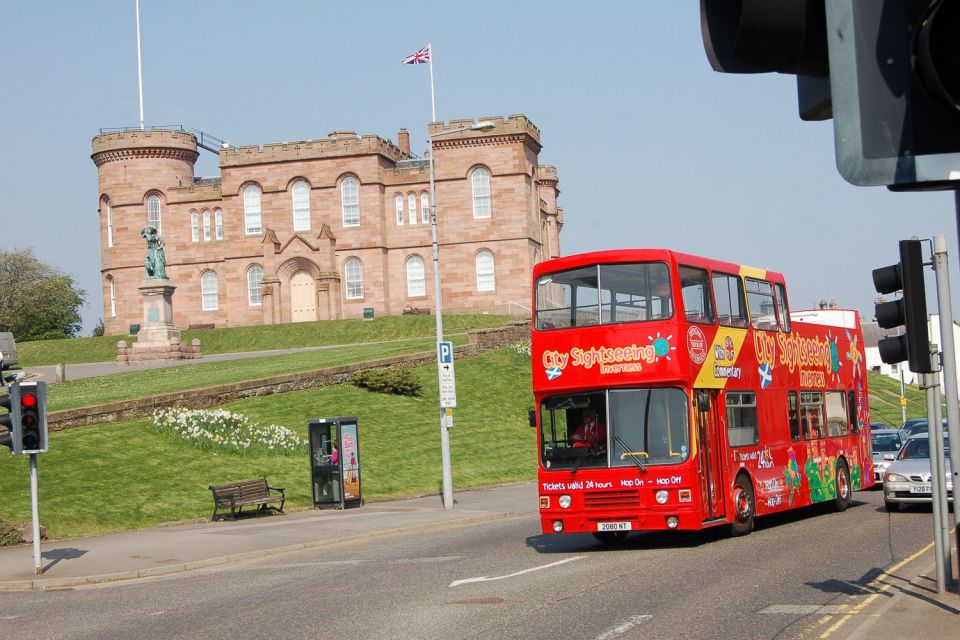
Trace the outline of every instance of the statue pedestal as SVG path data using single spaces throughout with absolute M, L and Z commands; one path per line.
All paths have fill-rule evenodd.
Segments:
M 199 340 L 194 340 L 189 347 L 182 345 L 180 332 L 173 323 L 172 296 L 176 288 L 168 279 L 155 279 L 147 278 L 139 288 L 144 300 L 144 310 L 143 323 L 137 335 L 137 340 L 129 349 L 124 341 L 118 344 L 117 362 L 123 364 L 138 362 L 179 359 L 195 359 L 201 357 Z

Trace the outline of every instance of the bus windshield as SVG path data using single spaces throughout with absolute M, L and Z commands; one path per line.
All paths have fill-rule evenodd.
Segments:
M 688 397 L 682 390 L 674 388 L 613 389 L 605 392 L 547 397 L 541 404 L 540 422 L 541 434 L 541 462 L 546 469 L 568 469 L 618 467 L 679 464 L 688 458 L 690 447 Z
M 660 262 L 595 265 L 541 276 L 536 282 L 536 328 L 542 330 L 594 325 L 670 319 L 674 313 L 668 264 Z

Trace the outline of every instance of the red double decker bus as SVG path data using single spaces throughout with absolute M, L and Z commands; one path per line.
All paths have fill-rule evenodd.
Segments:
M 701 529 L 725 524 L 735 536 L 751 532 L 757 516 L 830 501 L 838 511 L 848 508 L 854 491 L 873 485 L 863 338 L 857 311 L 833 309 L 791 313 L 782 274 L 662 249 L 636 249 L 588 253 L 542 262 L 534 270 L 532 370 L 539 452 L 538 476 L 541 523 L 544 533 L 590 532 L 603 541 L 619 540 L 634 530 Z

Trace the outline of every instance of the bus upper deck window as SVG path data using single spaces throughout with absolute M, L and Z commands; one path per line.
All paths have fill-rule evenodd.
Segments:
M 678 269 L 685 316 L 688 322 L 707 324 L 713 324 L 715 320 L 709 282 L 709 277 L 706 269 L 684 265 L 680 265 Z

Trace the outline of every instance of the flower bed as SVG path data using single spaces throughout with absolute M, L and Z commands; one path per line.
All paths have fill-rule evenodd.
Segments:
M 157 431 L 163 433 L 171 433 L 201 449 L 214 448 L 235 453 L 258 452 L 265 453 L 290 454 L 301 451 L 305 444 L 304 440 L 291 430 L 279 425 L 270 425 L 264 426 L 253 423 L 244 415 L 223 410 L 192 410 L 180 408 L 157 410 L 153 416 L 153 424 Z

